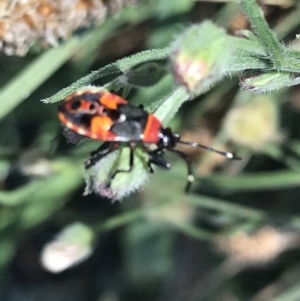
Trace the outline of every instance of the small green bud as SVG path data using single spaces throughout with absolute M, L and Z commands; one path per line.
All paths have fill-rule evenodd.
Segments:
M 127 85 L 132 86 L 138 88 L 145 87 L 149 87 L 154 85 L 158 83 L 167 72 L 165 65 L 165 63 L 161 62 L 149 62 L 140 64 L 130 69 L 123 74 L 118 79 L 121 84 L 125 86 Z
M 76 222 L 70 225 L 63 229 L 54 239 L 54 240 L 44 246 L 41 255 L 41 263 L 44 268 L 50 272 L 54 273 L 58 273 L 63 271 L 79 263 L 84 260 L 92 254 L 93 246 L 95 235 L 93 231 L 87 226 L 81 223 Z
M 291 86 L 295 85 L 300 83 L 300 78 L 290 73 L 286 72 L 273 71 L 263 72 L 259 70 L 247 70 L 243 72 L 240 78 L 240 85 L 242 89 L 249 91 L 255 94 L 269 93 L 269 92 L 278 90 L 284 87 Z
M 92 167 L 87 170 L 85 176 L 86 186 L 84 195 L 94 192 L 113 201 L 120 200 L 140 188 L 148 179 L 147 163 L 148 155 L 145 151 L 137 147 L 134 150 L 134 163 L 131 172 L 120 172 L 111 180 L 112 175 L 114 174 L 116 170 L 129 170 L 130 148 L 121 146 L 120 149 L 115 151 L 101 159 Z
M 186 87 L 192 97 L 199 95 L 209 89 L 212 85 L 223 77 L 228 71 L 227 67 L 232 51 L 232 47 L 227 35 L 224 30 L 218 27 L 208 20 L 200 24 L 195 25 L 186 30 L 172 45 L 172 54 L 171 61 L 174 77 L 177 83 Z

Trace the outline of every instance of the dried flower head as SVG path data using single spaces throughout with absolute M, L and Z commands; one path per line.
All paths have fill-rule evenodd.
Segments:
M 298 234 L 290 232 L 281 232 L 269 226 L 265 226 L 254 233 L 250 234 L 243 232 L 238 232 L 231 236 L 219 238 L 216 242 L 216 246 L 219 251 L 228 255 L 233 259 L 244 265 L 256 265 L 268 263 L 273 260 L 284 251 L 295 246 L 299 245 L 299 238 Z
M 131 0 L 112 0 L 108 1 L 96 0 L 16 0 L 14 1 L 0 2 L 0 49 L 8 55 L 25 55 L 31 45 L 39 41 L 44 46 L 52 45 L 57 45 L 59 40 L 68 38 L 75 30 L 103 22 L 108 12 L 116 12 L 125 5 L 134 2 Z

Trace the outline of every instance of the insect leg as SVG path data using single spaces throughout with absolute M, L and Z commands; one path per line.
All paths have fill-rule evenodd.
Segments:
M 166 161 L 166 159 L 162 157 L 162 154 L 156 152 L 154 153 L 149 153 L 150 157 L 148 161 L 148 166 L 150 170 L 150 172 L 153 172 L 153 168 L 152 168 L 151 164 L 153 164 L 157 166 L 161 167 L 165 169 L 169 169 L 171 168 L 171 164 L 170 163 Z
M 128 173 L 132 171 L 134 164 L 134 148 L 135 148 L 134 144 L 130 144 L 129 142 L 130 153 L 129 158 L 129 168 L 125 170 L 121 169 L 116 170 L 110 178 L 108 184 L 107 182 L 107 187 L 109 187 L 110 186 L 112 181 L 116 176 L 117 174 L 122 172 L 123 173 Z
M 154 171 L 152 167 L 152 164 L 166 169 L 170 169 L 171 167 L 171 166 L 162 156 L 164 153 L 164 147 L 158 147 L 157 149 L 151 150 L 144 145 L 143 146 L 144 150 L 148 153 L 149 157 L 149 159 L 147 163 L 150 173 L 153 173 Z
M 191 185 L 194 180 L 194 178 L 191 161 L 190 162 L 190 157 L 185 153 L 181 151 L 173 149 L 167 149 L 170 151 L 176 154 L 186 162 L 187 168 L 187 174 L 188 172 L 187 179 L 187 183 L 185 187 L 185 192 L 188 192 L 190 189 Z
M 91 167 L 101 159 L 118 148 L 119 146 L 119 144 L 114 142 L 104 142 L 98 149 L 92 152 L 91 153 L 91 157 L 87 160 L 85 162 L 85 168 L 87 169 Z

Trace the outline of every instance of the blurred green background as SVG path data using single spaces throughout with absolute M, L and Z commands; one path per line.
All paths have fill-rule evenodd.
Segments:
M 187 148 L 183 149 L 192 157 L 196 179 L 191 194 L 185 195 L 186 165 L 171 154 L 166 157 L 172 164 L 171 171 L 157 170 L 139 192 L 130 195 L 121 202 L 114 203 L 95 194 L 84 196 L 84 161 L 100 142 L 87 141 L 74 145 L 67 142 L 57 115 L 57 104 L 44 104 L 39 100 L 49 97 L 91 71 L 146 49 L 167 47 L 188 26 L 208 19 L 225 28 L 231 34 L 250 26 L 236 2 L 211 0 L 94 1 L 44 1 L 0 1 L 0 84 L 0 301 L 54 300 L 91 301 L 164 300 L 181 301 L 212 300 L 229 301 L 300 300 L 300 288 L 298 284 L 300 272 L 300 204 L 300 91 L 297 86 L 274 93 L 256 96 L 239 89 L 239 74 L 231 74 L 206 93 L 183 105 L 169 126 L 180 133 L 184 139 L 236 151 L 243 158 L 243 162 L 230 162 L 213 154 Z M 261 4 L 268 22 L 281 41 L 297 48 L 295 37 L 299 32 L 300 6 L 296 0 L 261 0 Z M 172 91 L 174 84 L 171 76 L 167 75 L 151 88 L 131 89 L 127 97 L 132 103 L 147 105 L 164 98 Z M 92 84 L 103 85 L 113 79 L 113 74 Z M 82 225 L 67 232 L 62 230 L 71 225 Z

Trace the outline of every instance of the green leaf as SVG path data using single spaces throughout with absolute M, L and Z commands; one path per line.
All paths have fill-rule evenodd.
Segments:
M 155 49 L 144 51 L 117 61 L 89 74 L 83 77 L 69 86 L 61 90 L 52 96 L 48 98 L 41 100 L 45 103 L 54 103 L 60 101 L 70 94 L 77 90 L 77 89 L 81 87 L 89 84 L 96 80 L 106 76 L 115 74 L 119 75 L 129 70 L 136 65 L 153 60 L 159 60 L 167 58 L 170 51 L 167 47 L 162 49 Z
M 268 53 L 276 69 L 280 69 L 281 66 L 284 59 L 285 54 L 285 50 L 282 44 L 278 40 L 275 35 L 269 27 L 264 17 L 263 11 L 259 7 L 256 0 L 240 0 L 241 7 L 244 12 L 249 20 L 255 32 L 257 33 L 257 37 L 260 42 L 260 44 L 264 46 L 266 53 Z

